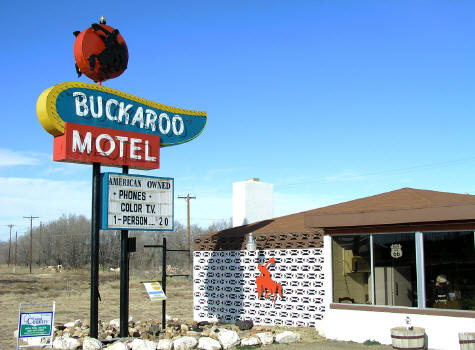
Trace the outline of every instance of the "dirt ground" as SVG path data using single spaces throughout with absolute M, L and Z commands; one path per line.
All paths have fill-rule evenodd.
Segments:
M 90 294 L 90 273 L 89 269 L 79 270 L 66 270 L 62 272 L 53 272 L 35 268 L 30 276 L 28 267 L 17 267 L 14 275 L 12 266 L 2 265 L 0 269 L 0 308 L 2 312 L 0 319 L 0 349 L 14 349 L 16 345 L 14 333 L 18 326 L 18 308 L 20 303 L 39 303 L 56 302 L 55 324 L 62 324 L 79 319 L 89 322 Z M 161 279 L 158 273 L 149 273 L 130 271 L 129 301 L 129 315 L 135 320 L 161 320 L 161 302 L 151 302 L 141 282 Z M 359 343 L 330 341 L 318 336 L 314 328 L 299 328 L 294 330 L 302 334 L 302 343 L 289 345 L 284 344 L 267 346 L 268 350 L 302 350 L 319 349 L 332 350 L 369 349 L 376 350 L 391 349 L 390 346 L 375 345 L 367 346 Z M 193 320 L 192 282 L 181 278 L 175 278 L 167 281 L 167 314 L 174 318 L 182 320 Z M 119 272 L 100 271 L 100 286 L 99 319 L 106 321 L 119 318 L 120 309 L 119 296 Z

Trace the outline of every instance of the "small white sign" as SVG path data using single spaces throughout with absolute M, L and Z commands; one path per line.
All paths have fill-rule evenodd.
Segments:
M 111 173 L 104 173 L 102 188 L 103 189 L 102 222 L 101 229 L 108 229 L 149 230 L 158 230 L 169 231 L 173 230 L 173 218 L 174 182 L 172 178 L 151 177 L 138 175 L 134 175 Z
M 394 259 L 401 258 L 403 254 L 402 248 L 402 245 L 400 244 L 393 244 L 390 246 L 391 250 L 391 257 L 396 258 Z
M 144 285 L 149 296 L 151 300 L 152 301 L 165 300 L 166 296 L 159 282 L 144 282 Z
M 41 303 L 37 304 L 29 303 L 25 304 L 19 303 L 19 310 L 18 333 L 16 344 L 16 350 L 23 348 L 34 346 L 30 344 L 33 340 L 33 344 L 39 343 L 47 337 L 46 343 L 42 345 L 52 347 L 55 306 L 55 302 L 51 303 Z M 29 345 L 20 345 L 20 340 L 26 340 L 29 339 L 28 341 Z M 39 309 L 43 311 L 25 311 L 25 309 Z M 49 309 L 52 311 L 47 311 L 44 309 Z

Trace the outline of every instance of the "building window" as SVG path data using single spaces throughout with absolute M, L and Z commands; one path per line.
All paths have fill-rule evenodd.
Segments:
M 416 233 L 375 234 L 371 235 L 336 235 L 332 237 L 333 295 L 333 302 L 348 302 L 363 304 L 447 309 L 470 310 L 475 311 L 475 231 L 452 231 L 448 232 L 433 232 L 417 233 L 420 244 L 416 244 Z M 418 286 L 418 271 L 420 276 Z
M 431 232 L 423 234 L 424 240 L 424 257 L 426 300 L 426 307 L 433 308 L 470 310 L 475 310 L 475 247 L 474 232 L 470 231 L 463 231 L 461 232 Z
M 333 302 L 339 302 L 363 304 L 372 303 L 371 296 L 370 282 L 371 278 L 370 251 L 369 235 L 346 235 L 340 236 L 334 238 L 332 247 L 333 255 Z
M 417 306 L 417 285 L 416 270 L 415 237 L 413 233 L 402 233 L 398 234 L 382 234 L 373 236 L 374 281 L 375 287 L 375 304 L 380 305 L 402 306 L 413 307 Z

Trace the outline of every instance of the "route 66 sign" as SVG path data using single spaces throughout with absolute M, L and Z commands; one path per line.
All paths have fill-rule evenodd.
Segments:
M 390 253 L 392 258 L 397 258 L 395 259 L 402 257 L 403 251 L 402 253 L 402 248 L 401 244 L 393 244 L 389 247 L 391 248 L 391 253 Z

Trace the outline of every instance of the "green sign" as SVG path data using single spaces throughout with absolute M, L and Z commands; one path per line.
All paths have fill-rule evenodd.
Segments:
M 29 313 L 20 313 L 19 338 L 28 337 L 44 337 L 51 336 L 53 319 L 53 312 L 33 312 Z

